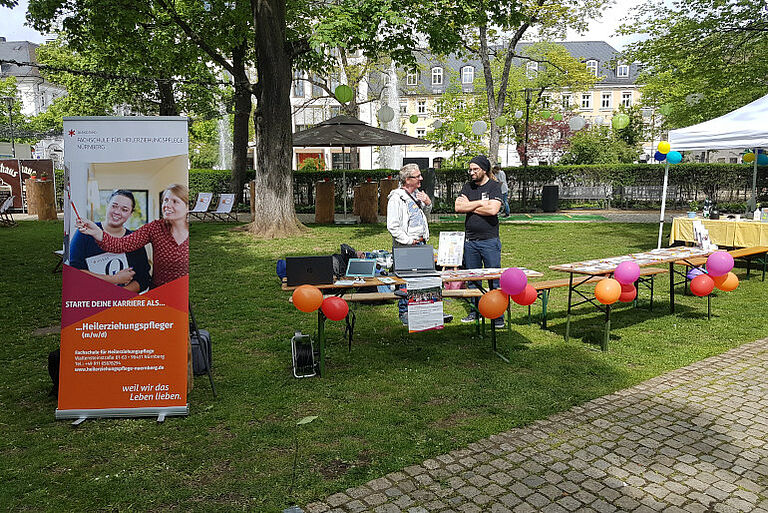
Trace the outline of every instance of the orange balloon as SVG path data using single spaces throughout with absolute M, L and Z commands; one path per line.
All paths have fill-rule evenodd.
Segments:
M 732 272 L 728 272 L 727 274 L 720 276 L 716 277 L 712 277 L 716 287 L 723 291 L 729 292 L 735 290 L 739 284 L 739 280 L 737 276 Z
M 536 300 L 538 296 L 535 288 L 531 284 L 527 284 L 521 293 L 509 297 L 515 302 L 520 305 L 525 306 L 532 305 Z
M 309 313 L 317 310 L 321 305 L 323 301 L 323 294 L 318 288 L 312 285 L 302 285 L 295 289 L 292 295 L 292 299 L 295 307 L 301 311 Z
M 495 319 L 502 316 L 505 312 L 509 303 L 509 296 L 499 289 L 495 289 L 487 292 L 481 297 L 478 306 L 478 310 L 483 317 L 490 319 Z
M 616 280 L 609 277 L 598 282 L 595 288 L 595 297 L 600 303 L 608 305 L 615 303 L 619 298 L 621 294 L 621 284 Z

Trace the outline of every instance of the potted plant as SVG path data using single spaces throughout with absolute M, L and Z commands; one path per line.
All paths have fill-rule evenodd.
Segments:
M 695 218 L 697 214 L 697 212 L 699 205 L 698 201 L 693 200 L 689 202 L 689 209 L 687 213 L 687 217 L 690 218 Z

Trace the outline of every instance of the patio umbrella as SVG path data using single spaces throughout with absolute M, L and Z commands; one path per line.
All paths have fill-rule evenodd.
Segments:
M 342 147 L 342 154 L 346 148 L 358 147 L 431 144 L 431 141 L 413 137 L 395 132 L 370 126 L 360 120 L 350 116 L 340 115 L 320 123 L 312 128 L 293 134 L 293 147 Z M 343 166 L 344 214 L 346 219 L 346 165 Z

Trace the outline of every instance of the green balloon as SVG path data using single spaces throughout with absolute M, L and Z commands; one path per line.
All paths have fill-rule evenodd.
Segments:
M 354 96 L 354 91 L 349 85 L 341 85 L 337 86 L 334 92 L 336 99 L 341 103 L 346 103 L 352 100 Z
M 541 111 L 541 116 L 545 119 L 549 119 L 551 116 L 551 111 L 550 111 L 546 109 Z
M 497 117 L 495 121 L 496 126 L 499 127 L 503 127 L 507 125 L 507 119 L 505 116 L 501 115 L 502 116 Z
M 563 115 L 560 113 L 555 113 L 554 116 L 554 120 L 557 121 L 562 121 L 563 119 Z
M 623 113 L 620 113 L 614 116 L 612 120 L 612 124 L 613 128 L 619 130 L 625 128 L 629 125 L 630 121 L 629 116 Z
M 410 123 L 414 124 L 418 122 L 419 118 L 418 119 L 418 115 L 414 114 L 409 117 L 409 119 Z
M 454 129 L 456 133 L 463 133 L 465 132 L 467 128 L 466 123 L 465 123 L 461 121 L 457 121 L 454 126 Z

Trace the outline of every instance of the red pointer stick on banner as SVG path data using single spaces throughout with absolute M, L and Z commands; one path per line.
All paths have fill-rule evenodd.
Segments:
M 78 221 L 82 222 L 82 221 L 81 217 L 80 217 L 75 205 L 71 198 L 71 194 L 70 193 L 69 188 L 67 188 L 67 193 L 68 197 Z

